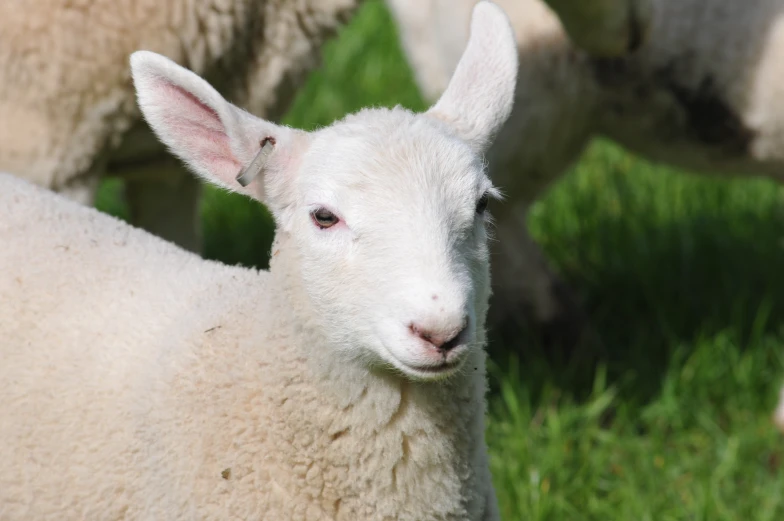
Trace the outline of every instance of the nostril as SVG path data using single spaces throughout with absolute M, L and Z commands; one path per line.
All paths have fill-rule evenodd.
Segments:
M 468 326 L 468 319 L 465 317 L 459 330 L 454 330 L 444 333 L 431 330 L 423 327 L 415 323 L 410 324 L 409 327 L 412 333 L 433 346 L 443 353 L 448 352 L 465 341 L 465 337 Z
M 449 338 L 440 345 L 435 345 L 439 350 L 445 353 L 451 350 L 466 341 L 465 340 L 466 332 L 468 328 L 467 319 L 463 323 L 463 327 L 455 334 L 450 338 Z

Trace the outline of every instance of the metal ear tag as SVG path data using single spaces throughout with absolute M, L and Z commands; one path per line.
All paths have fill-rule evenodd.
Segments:
M 263 141 L 263 145 L 259 151 L 250 163 L 240 171 L 235 180 L 243 187 L 248 186 L 261 172 L 274 148 L 275 141 L 271 138 L 268 138 Z

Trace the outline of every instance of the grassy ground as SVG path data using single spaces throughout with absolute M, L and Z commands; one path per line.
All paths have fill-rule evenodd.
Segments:
M 697 178 L 643 162 L 606 143 L 596 143 L 566 180 L 535 208 L 531 227 L 557 267 L 580 295 L 604 344 L 597 364 L 555 363 L 524 337 L 516 345 L 493 346 L 491 413 L 488 429 L 494 478 L 505 520 L 784 520 L 784 438 L 772 431 L 770 417 L 784 365 L 784 191 L 761 181 L 719 181 Z M 423 106 L 399 50 L 390 19 L 379 1 L 371 1 L 326 52 L 325 67 L 313 75 L 285 120 L 289 124 L 313 129 L 364 105 Z M 264 266 L 272 233 L 265 210 L 245 199 L 209 190 L 204 205 L 207 256 L 231 262 Z M 107 183 L 101 193 L 100 206 L 121 214 L 116 184 Z

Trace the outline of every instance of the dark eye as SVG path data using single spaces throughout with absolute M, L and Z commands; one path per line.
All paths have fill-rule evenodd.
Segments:
M 338 217 L 328 210 L 323 208 L 319 208 L 311 212 L 311 217 L 313 221 L 319 228 L 324 229 L 329 228 L 333 226 L 339 222 Z
M 476 207 L 476 213 L 480 215 L 484 213 L 487 208 L 489 200 L 489 193 L 485 192 L 478 201 Z

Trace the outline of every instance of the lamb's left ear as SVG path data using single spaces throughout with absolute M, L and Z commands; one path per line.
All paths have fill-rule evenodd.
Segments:
M 248 113 L 229 103 L 201 77 L 160 55 L 145 50 L 131 54 L 131 69 L 140 108 L 145 118 L 160 140 L 166 145 L 196 173 L 208 181 L 267 203 L 283 189 L 293 175 L 300 157 L 307 147 L 308 139 L 307 133 L 267 122 Z M 242 184 L 237 179 L 237 174 L 252 163 L 255 171 L 251 171 Z M 257 156 L 265 142 L 270 144 L 263 155 Z
M 459 136 L 465 140 L 479 153 L 483 153 L 509 116 L 513 107 L 518 65 L 518 56 L 514 33 L 508 18 L 501 8 L 488 1 L 481 1 L 473 8 L 469 41 L 446 90 L 427 114 L 451 124 Z

